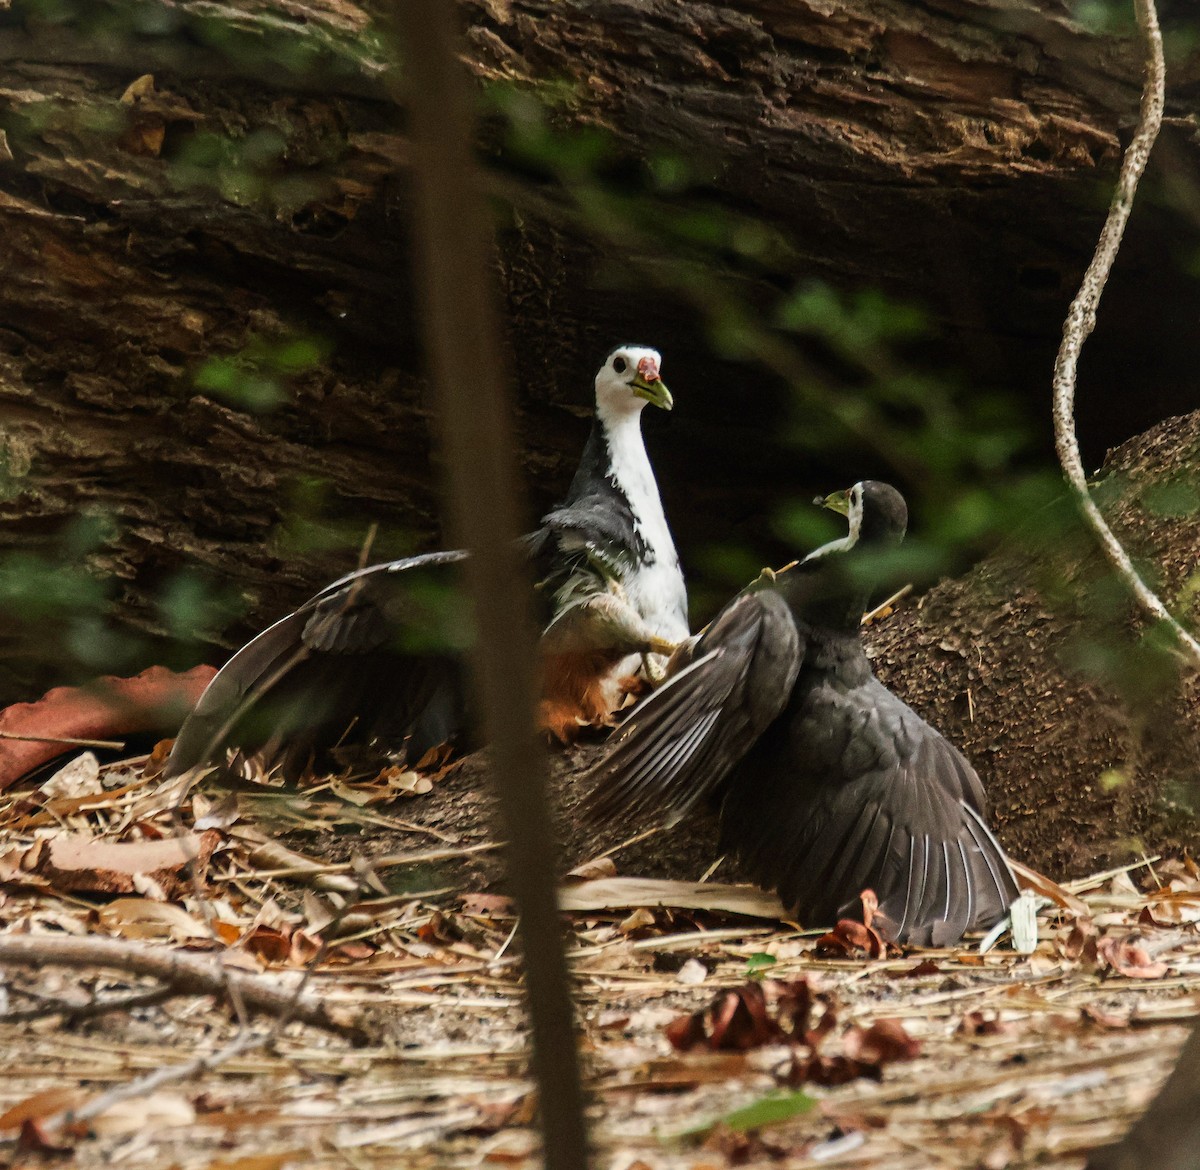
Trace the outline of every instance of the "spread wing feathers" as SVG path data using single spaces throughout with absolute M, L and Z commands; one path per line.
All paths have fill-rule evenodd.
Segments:
M 592 772 L 599 782 L 589 799 L 589 816 L 598 821 L 643 808 L 669 811 L 673 822 L 710 794 L 785 708 L 803 658 L 800 634 L 785 602 L 775 593 L 763 592 L 739 598 L 725 609 L 695 646 L 692 661 L 636 707 L 612 741 L 612 748 Z
M 288 759 L 295 762 L 321 748 L 334 746 L 354 724 L 357 734 L 386 735 L 396 743 L 408 736 L 408 756 L 412 759 L 461 729 L 463 706 L 457 656 L 446 642 L 457 621 L 447 605 L 448 568 L 467 556 L 461 549 L 422 555 L 366 568 L 335 581 L 298 609 L 265 630 L 235 654 L 214 677 L 180 730 L 167 765 L 167 776 L 222 759 L 227 745 L 256 750 L 268 743 L 288 741 Z
M 902 716 L 873 768 L 849 776 L 836 758 L 807 760 L 801 768 L 776 765 L 752 771 L 753 759 L 731 779 L 721 812 L 723 846 L 736 851 L 757 881 L 778 889 L 782 901 L 805 925 L 830 926 L 840 917 L 861 917 L 860 892 L 873 889 L 883 916 L 879 929 L 894 940 L 919 945 L 952 945 L 967 930 L 987 927 L 1003 916 L 1019 891 L 1002 849 L 987 828 L 977 802 L 979 779 L 958 751 L 892 695 L 893 708 L 884 718 Z
M 623 501 L 615 501 L 610 493 L 589 495 L 554 509 L 542 519 L 542 530 L 552 536 L 561 549 L 588 548 L 615 561 L 630 562 L 645 551 L 645 544 L 638 532 L 632 511 Z

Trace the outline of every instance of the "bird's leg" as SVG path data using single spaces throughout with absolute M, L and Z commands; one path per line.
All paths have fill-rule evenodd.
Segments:
M 650 682 L 656 685 L 662 681 L 665 676 L 665 667 L 657 665 L 652 659 L 651 652 L 648 650 L 641 653 L 642 669 L 645 676 Z

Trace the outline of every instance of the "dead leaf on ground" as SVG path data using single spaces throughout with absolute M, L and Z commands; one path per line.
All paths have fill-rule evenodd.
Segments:
M 90 796 L 102 792 L 103 788 L 100 779 L 100 768 L 98 760 L 94 753 L 87 751 L 71 760 L 42 785 L 39 790 L 49 798 Z
M 56 1087 L 39 1092 L 14 1104 L 0 1118 L 0 1132 L 19 1130 L 29 1121 L 39 1121 L 78 1107 L 90 1095 L 82 1087 Z
M 629 936 L 639 936 L 655 925 L 655 915 L 649 910 L 642 907 L 635 910 L 618 924 L 617 928 L 620 933 Z
M 1156 979 L 1165 976 L 1169 970 L 1168 964 L 1153 961 L 1149 953 L 1134 934 L 1122 939 L 1106 936 L 1097 943 L 1097 958 L 1118 974 L 1129 978 Z
M 877 1065 L 913 1059 L 920 1054 L 921 1044 L 907 1032 L 899 1020 L 887 1018 L 878 1020 L 865 1029 L 855 1026 L 849 1029 L 843 1040 L 844 1049 L 849 1058 L 860 1063 Z
M 176 903 L 141 898 L 119 898 L 95 911 L 95 920 L 107 933 L 130 939 L 169 939 L 179 942 L 212 937 L 206 925 Z
M 1031 891 L 1044 897 L 1075 915 L 1087 917 L 1089 913 L 1088 907 L 1084 901 L 1041 873 L 1009 858 L 1009 863 L 1021 889 Z
M 721 992 L 701 1011 L 678 1017 L 666 1026 L 666 1035 L 671 1044 L 682 1052 L 704 1043 L 712 1050 L 744 1050 L 779 1040 L 783 1036 L 779 1024 L 768 1014 L 765 990 L 761 982 L 753 981 L 735 989 Z
M 171 899 L 191 892 L 194 879 L 203 882 L 208 862 L 221 839 L 217 832 L 210 830 L 200 834 L 187 833 L 157 841 L 114 842 L 97 838 L 87 833 L 69 833 L 53 838 L 37 861 L 37 871 L 59 889 L 77 892 L 138 893 L 137 877 L 149 879 Z
M 872 959 L 886 957 L 890 944 L 874 923 L 879 922 L 886 930 L 887 918 L 878 912 L 878 900 L 873 890 L 867 889 L 859 893 L 863 917 L 859 920 L 847 918 L 840 919 L 832 931 L 820 937 L 816 943 L 817 954 L 857 956 L 863 953 Z
M 89 1122 L 90 1129 L 100 1136 L 116 1136 L 145 1131 L 152 1132 L 168 1128 L 194 1124 L 197 1111 L 187 1098 L 178 1092 L 160 1091 L 126 1101 L 117 1102 Z
M 470 915 L 503 918 L 515 917 L 515 905 L 509 896 L 483 893 L 472 893 L 462 895 L 460 902 L 463 913 Z
M 581 912 L 604 910 L 634 909 L 640 907 L 664 907 L 734 913 L 780 921 L 789 920 L 777 896 L 751 886 L 716 883 L 703 883 L 630 877 L 611 877 L 570 884 L 560 888 L 560 905 L 563 910 Z
M 578 882 L 617 877 L 617 867 L 612 857 L 599 857 L 584 862 L 569 871 L 565 876 L 565 882 Z

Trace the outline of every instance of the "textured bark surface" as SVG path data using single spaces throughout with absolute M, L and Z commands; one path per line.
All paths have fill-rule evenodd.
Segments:
M 0 548 L 48 549 L 66 521 L 90 507 L 110 513 L 120 533 L 96 561 L 120 580 L 119 617 L 152 632 L 163 628 L 153 600 L 163 581 L 185 566 L 201 566 L 246 597 L 246 618 L 223 636 L 230 646 L 347 566 L 348 554 L 289 546 L 283 520 L 312 479 L 328 484 L 321 519 L 361 533 L 373 518 L 398 538 L 423 547 L 439 540 L 428 409 L 419 367 L 410 283 L 405 140 L 376 37 L 360 7 L 337 0 L 267 4 L 166 3 L 135 25 L 124 6 L 86 5 L 53 24 L 19 1 L 0 13 L 0 239 L 0 395 L 7 497 L 0 505 Z M 669 0 L 495 0 L 463 3 L 472 66 L 479 78 L 555 88 L 562 125 L 604 127 L 624 150 L 630 174 L 661 149 L 688 156 L 703 206 L 757 216 L 779 236 L 770 246 L 773 270 L 874 286 L 930 304 L 943 325 L 945 354 L 984 386 L 1009 385 L 1041 395 L 1063 307 L 1101 216 L 1094 185 L 1114 171 L 1121 129 L 1136 107 L 1138 64 L 1133 46 L 1073 27 L 1057 0 L 871 4 L 837 2 L 682 4 Z M 615 336 L 659 344 L 681 408 L 651 443 L 682 548 L 734 533 L 764 538 L 766 505 L 797 486 L 794 459 L 781 442 L 785 388 L 714 355 L 688 301 L 620 276 L 638 241 L 600 246 L 582 241 L 550 192 L 494 142 L 487 145 L 505 204 L 496 256 L 521 394 L 520 428 L 535 507 L 562 491 L 582 441 L 594 363 Z M 1136 366 L 1155 394 L 1112 397 L 1120 412 L 1092 411 L 1123 435 L 1192 387 L 1160 325 L 1151 344 L 1139 332 L 1153 306 L 1125 314 L 1119 273 L 1092 370 L 1096 397 Z M 289 380 L 283 408 L 256 416 L 197 392 L 192 377 L 205 359 L 297 331 L 330 339 L 331 356 Z M 0 700 L 27 698 L 61 679 L 36 631 L 5 629 Z M 1146 215 L 1121 261 L 1131 282 L 1172 245 L 1169 212 Z M 1159 293 L 1174 297 L 1180 329 L 1195 318 L 1197 290 L 1164 274 Z M 1172 70 L 1172 108 L 1189 108 L 1198 74 L 1186 64 Z M 772 284 L 742 264 L 748 296 Z M 226 154 L 203 154 L 202 135 L 224 136 Z M 1191 167 L 1197 152 L 1182 136 L 1171 148 Z M 250 178 L 238 158 L 267 157 Z

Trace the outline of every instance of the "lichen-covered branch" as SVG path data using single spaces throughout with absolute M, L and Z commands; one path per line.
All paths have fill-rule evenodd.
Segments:
M 1162 37 L 1154 0 L 1134 0 L 1139 24 L 1145 37 L 1147 50 L 1146 75 L 1137 130 L 1124 156 L 1118 182 L 1096 250 L 1068 313 L 1053 376 L 1055 437 L 1059 458 L 1084 515 L 1106 555 L 1150 616 L 1167 624 L 1200 669 L 1200 643 L 1183 627 L 1141 577 L 1089 493 L 1075 428 L 1075 398 L 1078 360 L 1085 342 L 1095 326 L 1097 308 L 1120 247 L 1137 189 L 1162 123 L 1165 95 L 1165 66 Z

